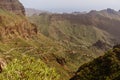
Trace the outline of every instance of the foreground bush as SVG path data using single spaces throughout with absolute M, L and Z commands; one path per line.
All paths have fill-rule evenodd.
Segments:
M 18 59 L 13 59 L 7 66 L 5 70 L 0 74 L 0 80 L 57 80 L 59 79 L 59 75 L 54 71 L 56 70 L 52 68 L 48 68 L 41 60 L 33 58 L 33 57 L 28 56 L 24 55 L 23 57 L 19 59 L 17 58 Z

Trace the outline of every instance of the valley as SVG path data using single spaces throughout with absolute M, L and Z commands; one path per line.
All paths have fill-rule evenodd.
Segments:
M 117 71 L 119 66 L 119 47 L 113 49 L 113 46 L 120 43 L 119 30 L 120 32 L 120 12 L 109 8 L 104 10 L 98 11 L 93 10 L 87 13 L 51 13 L 49 12 L 31 9 L 29 10 L 24 8 L 24 6 L 17 0 L 6 0 L 2 2 L 0 1 L 0 56 L 0 80 L 81 80 L 79 79 L 86 80 L 102 80 L 110 79 L 114 80 L 118 79 L 119 75 Z M 113 74 L 107 74 L 106 69 L 104 66 L 108 68 L 107 63 L 116 67 L 114 71 L 112 67 L 109 69 L 112 70 Z M 105 68 L 105 74 L 101 74 L 101 66 L 103 70 L 103 73 Z M 29 12 L 25 15 L 25 10 Z M 93 75 L 95 71 L 97 74 Z M 94 76 L 101 76 L 97 78 Z M 4 7 L 7 5 L 9 7 Z M 92 67 L 94 69 L 91 69 L 91 65 Z M 16 8 L 13 7 L 16 6 Z

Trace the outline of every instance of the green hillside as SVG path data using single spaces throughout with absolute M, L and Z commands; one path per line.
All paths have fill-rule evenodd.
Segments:
M 4 64 L 1 68 L 0 80 L 9 80 L 11 79 L 16 80 L 21 79 L 28 80 L 60 80 L 61 78 L 61 76 L 60 71 L 65 70 L 61 68 L 59 71 L 59 69 L 55 69 L 56 66 L 60 66 L 59 65 L 57 62 L 55 57 L 54 57 L 57 52 L 58 54 L 60 50 L 64 52 L 64 48 L 56 42 L 54 42 L 46 37 L 39 33 L 37 33 L 36 26 L 27 21 L 27 19 L 23 16 L 13 14 L 6 11 L 0 10 L 0 31 L 1 29 L 0 36 L 0 55 L 1 61 L 0 59 L 1 65 Z M 66 71 L 66 75 L 64 74 L 65 76 L 68 75 Z M 51 65 L 49 64 L 53 63 L 55 64 Z M 50 60 L 52 61 L 49 61 Z
M 79 68 L 75 74 L 75 76 L 69 80 L 119 80 L 120 78 L 120 45 L 115 46 L 112 50 L 111 50 L 107 52 L 104 56 L 100 56 L 99 58 L 95 59 L 92 61 L 83 65 Z
M 107 43 L 105 44 L 110 44 L 110 39 L 112 39 L 111 35 L 105 31 L 100 29 L 93 25 L 80 24 L 79 17 L 80 19 L 79 15 L 77 16 L 70 14 L 65 14 L 67 15 L 61 14 L 41 14 L 39 15 L 34 15 L 28 19 L 30 20 L 37 25 L 38 25 L 38 27 L 39 31 L 45 35 L 46 36 L 58 41 L 61 41 L 67 43 L 67 42 L 72 45 L 84 45 L 86 48 L 86 46 L 90 46 L 99 40 L 102 40 L 100 41 Z M 78 17 L 78 21 L 77 19 Z M 87 23 L 87 20 L 86 21 Z
M 0 20 L 1 18 L 0 27 L 1 31 L 0 36 L 0 54 L 3 60 L 7 61 L 7 67 L 1 74 L 1 75 L 4 80 L 5 77 L 10 79 L 26 79 L 27 78 L 29 79 L 33 77 L 29 75 L 35 75 L 37 76 L 39 74 L 36 74 L 36 70 L 33 73 L 29 74 L 29 71 L 34 69 L 32 68 L 36 67 L 37 70 L 38 69 L 42 70 L 41 75 L 45 75 L 43 76 L 39 76 L 35 78 L 42 78 L 41 80 L 45 78 L 47 80 L 47 78 L 50 78 L 52 80 L 57 80 L 55 79 L 62 80 L 68 80 L 76 69 L 82 64 L 92 59 L 98 55 L 91 54 L 93 51 L 86 48 L 82 48 L 75 43 L 71 41 L 68 43 L 64 42 L 64 43 L 59 41 L 60 40 L 53 39 L 49 37 L 44 36 L 38 29 L 40 27 L 38 27 L 34 24 L 29 22 L 25 17 L 20 15 L 16 15 L 7 11 L 1 10 L 0 11 Z M 35 59 L 34 62 L 34 64 L 27 62 L 31 60 L 31 58 Z M 18 69 L 18 73 L 20 72 L 22 73 L 20 74 L 16 74 L 16 69 L 17 71 Z M 97 50 L 94 52 L 99 52 L 100 54 L 101 50 Z M 26 74 L 25 75 L 25 78 L 24 77 L 23 75 L 21 78 L 21 74 Z M 17 69 L 17 66 L 22 66 L 19 68 Z M 53 72 L 52 76 L 51 77 L 50 73 Z M 31 65 L 29 68 L 28 65 L 31 64 Z M 47 69 L 47 72 L 43 71 Z M 26 70 L 25 71 L 27 72 L 21 72 L 22 71 Z M 17 76 L 13 76 L 15 73 L 16 75 Z M 35 62 L 35 60 L 37 61 L 38 59 L 38 62 Z M 39 66 L 42 65 L 43 65 L 43 67 Z M 8 74 L 6 73 L 11 72 Z M 25 60 L 28 59 L 28 61 Z M 71 43 L 70 45 L 68 44 Z M 75 46 L 70 46 L 73 45 Z M 26 56 L 25 58 L 23 57 Z M 36 65 L 39 64 L 41 65 Z M 45 76 L 48 75 L 50 76 Z M 12 68 L 12 72 L 11 70 Z
M 71 35 L 72 35 L 73 38 L 74 36 L 78 38 L 76 39 L 75 37 L 75 41 L 73 42 L 77 42 L 81 40 L 78 40 L 79 37 L 79 39 L 83 39 L 85 35 L 86 37 L 85 42 L 88 38 L 88 40 L 91 39 L 95 40 L 98 39 L 102 39 L 100 38 L 104 35 L 101 36 L 98 34 L 101 32 L 95 33 L 100 36 L 94 38 L 90 37 L 90 36 L 88 33 L 87 36 L 86 35 L 82 33 L 80 32 L 83 32 L 83 30 L 79 27 L 85 26 L 89 29 L 89 27 L 94 27 L 98 29 L 103 31 L 113 37 L 112 40 L 113 38 L 112 42 L 115 43 L 119 43 L 120 41 L 119 42 L 120 38 L 119 36 L 120 34 L 119 35 L 120 26 L 119 28 L 120 22 L 120 12 L 118 12 L 109 8 L 104 10 L 98 11 L 93 10 L 88 13 L 82 14 L 81 13 L 79 14 L 70 13 L 70 14 L 65 13 L 61 14 L 44 13 L 36 16 L 34 15 L 31 17 L 29 19 L 36 24 L 40 26 L 39 27 L 40 31 L 46 35 L 47 36 L 49 36 L 55 39 L 59 40 L 58 35 L 55 34 L 55 32 L 59 32 L 57 34 L 59 33 L 59 35 L 66 35 L 67 33 L 67 37 Z M 89 30 L 89 33 L 93 33 L 94 31 Z M 52 30 L 54 32 L 53 37 L 51 33 Z M 88 41 L 87 42 L 87 43 L 91 43 L 91 41 L 92 40 Z M 74 31 L 74 27 L 76 27 L 75 29 L 77 28 L 77 30 L 75 30 Z M 59 31 L 54 31 L 57 29 Z M 76 33 L 73 33 L 73 31 L 76 32 Z M 80 33 L 82 34 L 80 36 L 79 33 Z M 77 35 L 75 34 L 77 33 L 79 34 Z M 67 27 L 63 27 L 66 26 L 67 26 Z M 50 27 L 50 31 L 49 29 Z M 94 34 L 93 36 L 95 36 Z M 69 26 L 69 29 L 68 27 Z
M 84 63 L 84 61 L 88 61 L 103 54 L 101 53 L 105 52 L 103 51 L 109 49 L 113 44 L 115 42 L 111 41 L 114 39 L 112 35 L 105 31 L 101 29 L 100 29 L 93 25 L 87 24 L 89 20 L 87 19 L 83 20 L 85 19 L 81 18 L 81 13 L 80 15 L 66 14 L 55 14 L 43 13 L 45 14 L 35 15 L 34 15 L 28 18 L 30 21 L 38 26 L 38 31 L 40 32 L 47 37 L 48 37 L 53 40 L 55 40 L 64 45 L 69 51 L 66 52 L 68 53 L 67 58 L 69 55 L 72 61 L 75 61 L 76 64 L 78 65 L 81 63 L 78 62 L 82 62 L 81 64 Z M 73 54 L 68 54 L 71 53 Z
M 113 34 L 109 32 L 109 29 L 104 29 L 99 27 L 98 24 L 103 23 L 99 21 L 99 18 L 104 20 L 108 19 L 108 23 L 109 23 L 110 19 L 107 17 L 96 17 L 98 18 L 94 20 L 94 24 L 91 20 L 89 20 L 93 18 L 90 18 L 91 14 L 81 14 L 77 15 L 71 14 L 46 14 L 34 15 L 28 18 L 28 19 L 24 16 L 8 12 L 9 11 L 0 10 L 0 59 L 1 65 L 3 65 L 0 69 L 1 73 L 0 75 L 0 79 L 5 80 L 12 79 L 19 80 L 17 79 L 40 80 L 66 80 L 70 79 L 78 68 L 85 63 L 105 54 L 103 52 L 111 48 L 114 43 L 115 37 L 119 35 Z M 109 26 L 111 27 L 110 30 L 111 31 L 113 26 L 111 26 L 111 22 L 110 24 L 106 24 L 104 23 L 103 26 Z M 119 20 L 116 19 L 115 21 L 113 18 L 113 24 L 114 22 L 119 23 Z M 101 23 L 96 22 L 97 20 Z
M 106 9 L 108 10 L 96 11 L 92 11 L 88 13 L 84 14 L 53 14 L 47 13 L 36 15 L 31 16 L 28 18 L 30 21 L 38 26 L 38 32 L 42 33 L 45 36 L 55 41 L 56 41 L 65 47 L 67 50 L 64 56 L 65 56 L 65 67 L 66 65 L 69 73 L 69 74 L 73 75 L 74 71 L 80 66 L 85 63 L 104 54 L 104 50 L 105 51 L 111 48 L 115 43 L 119 43 L 119 23 L 120 25 L 119 16 L 120 18 L 119 12 L 114 11 L 110 9 Z M 84 75 L 82 76 L 84 77 L 80 78 L 78 76 L 78 80 L 80 79 L 80 80 L 85 78 L 85 79 L 86 80 L 90 79 L 92 80 L 95 78 L 87 78 L 86 79 Z M 104 80 L 103 78 L 98 78 L 94 80 L 99 80 L 103 79 Z M 75 79 L 72 80 L 76 80 L 76 77 Z M 92 72 L 91 70 L 90 72 Z

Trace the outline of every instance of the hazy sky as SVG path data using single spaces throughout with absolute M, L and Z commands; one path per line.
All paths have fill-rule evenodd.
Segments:
M 33 8 L 37 9 L 50 11 L 55 12 L 68 12 L 79 11 L 83 12 L 81 11 L 87 11 L 95 9 L 93 10 L 99 10 L 103 9 L 110 8 L 118 10 L 120 9 L 120 0 L 20 0 L 24 5 L 25 7 L 29 8 Z

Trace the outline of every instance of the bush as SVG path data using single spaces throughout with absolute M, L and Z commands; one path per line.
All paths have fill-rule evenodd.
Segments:
M 57 80 L 59 79 L 59 75 L 54 71 L 56 70 L 52 68 L 48 68 L 40 59 L 36 60 L 35 58 L 28 56 L 24 55 L 21 59 L 13 59 L 12 62 L 10 62 L 7 66 L 7 67 L 0 75 L 0 80 Z

